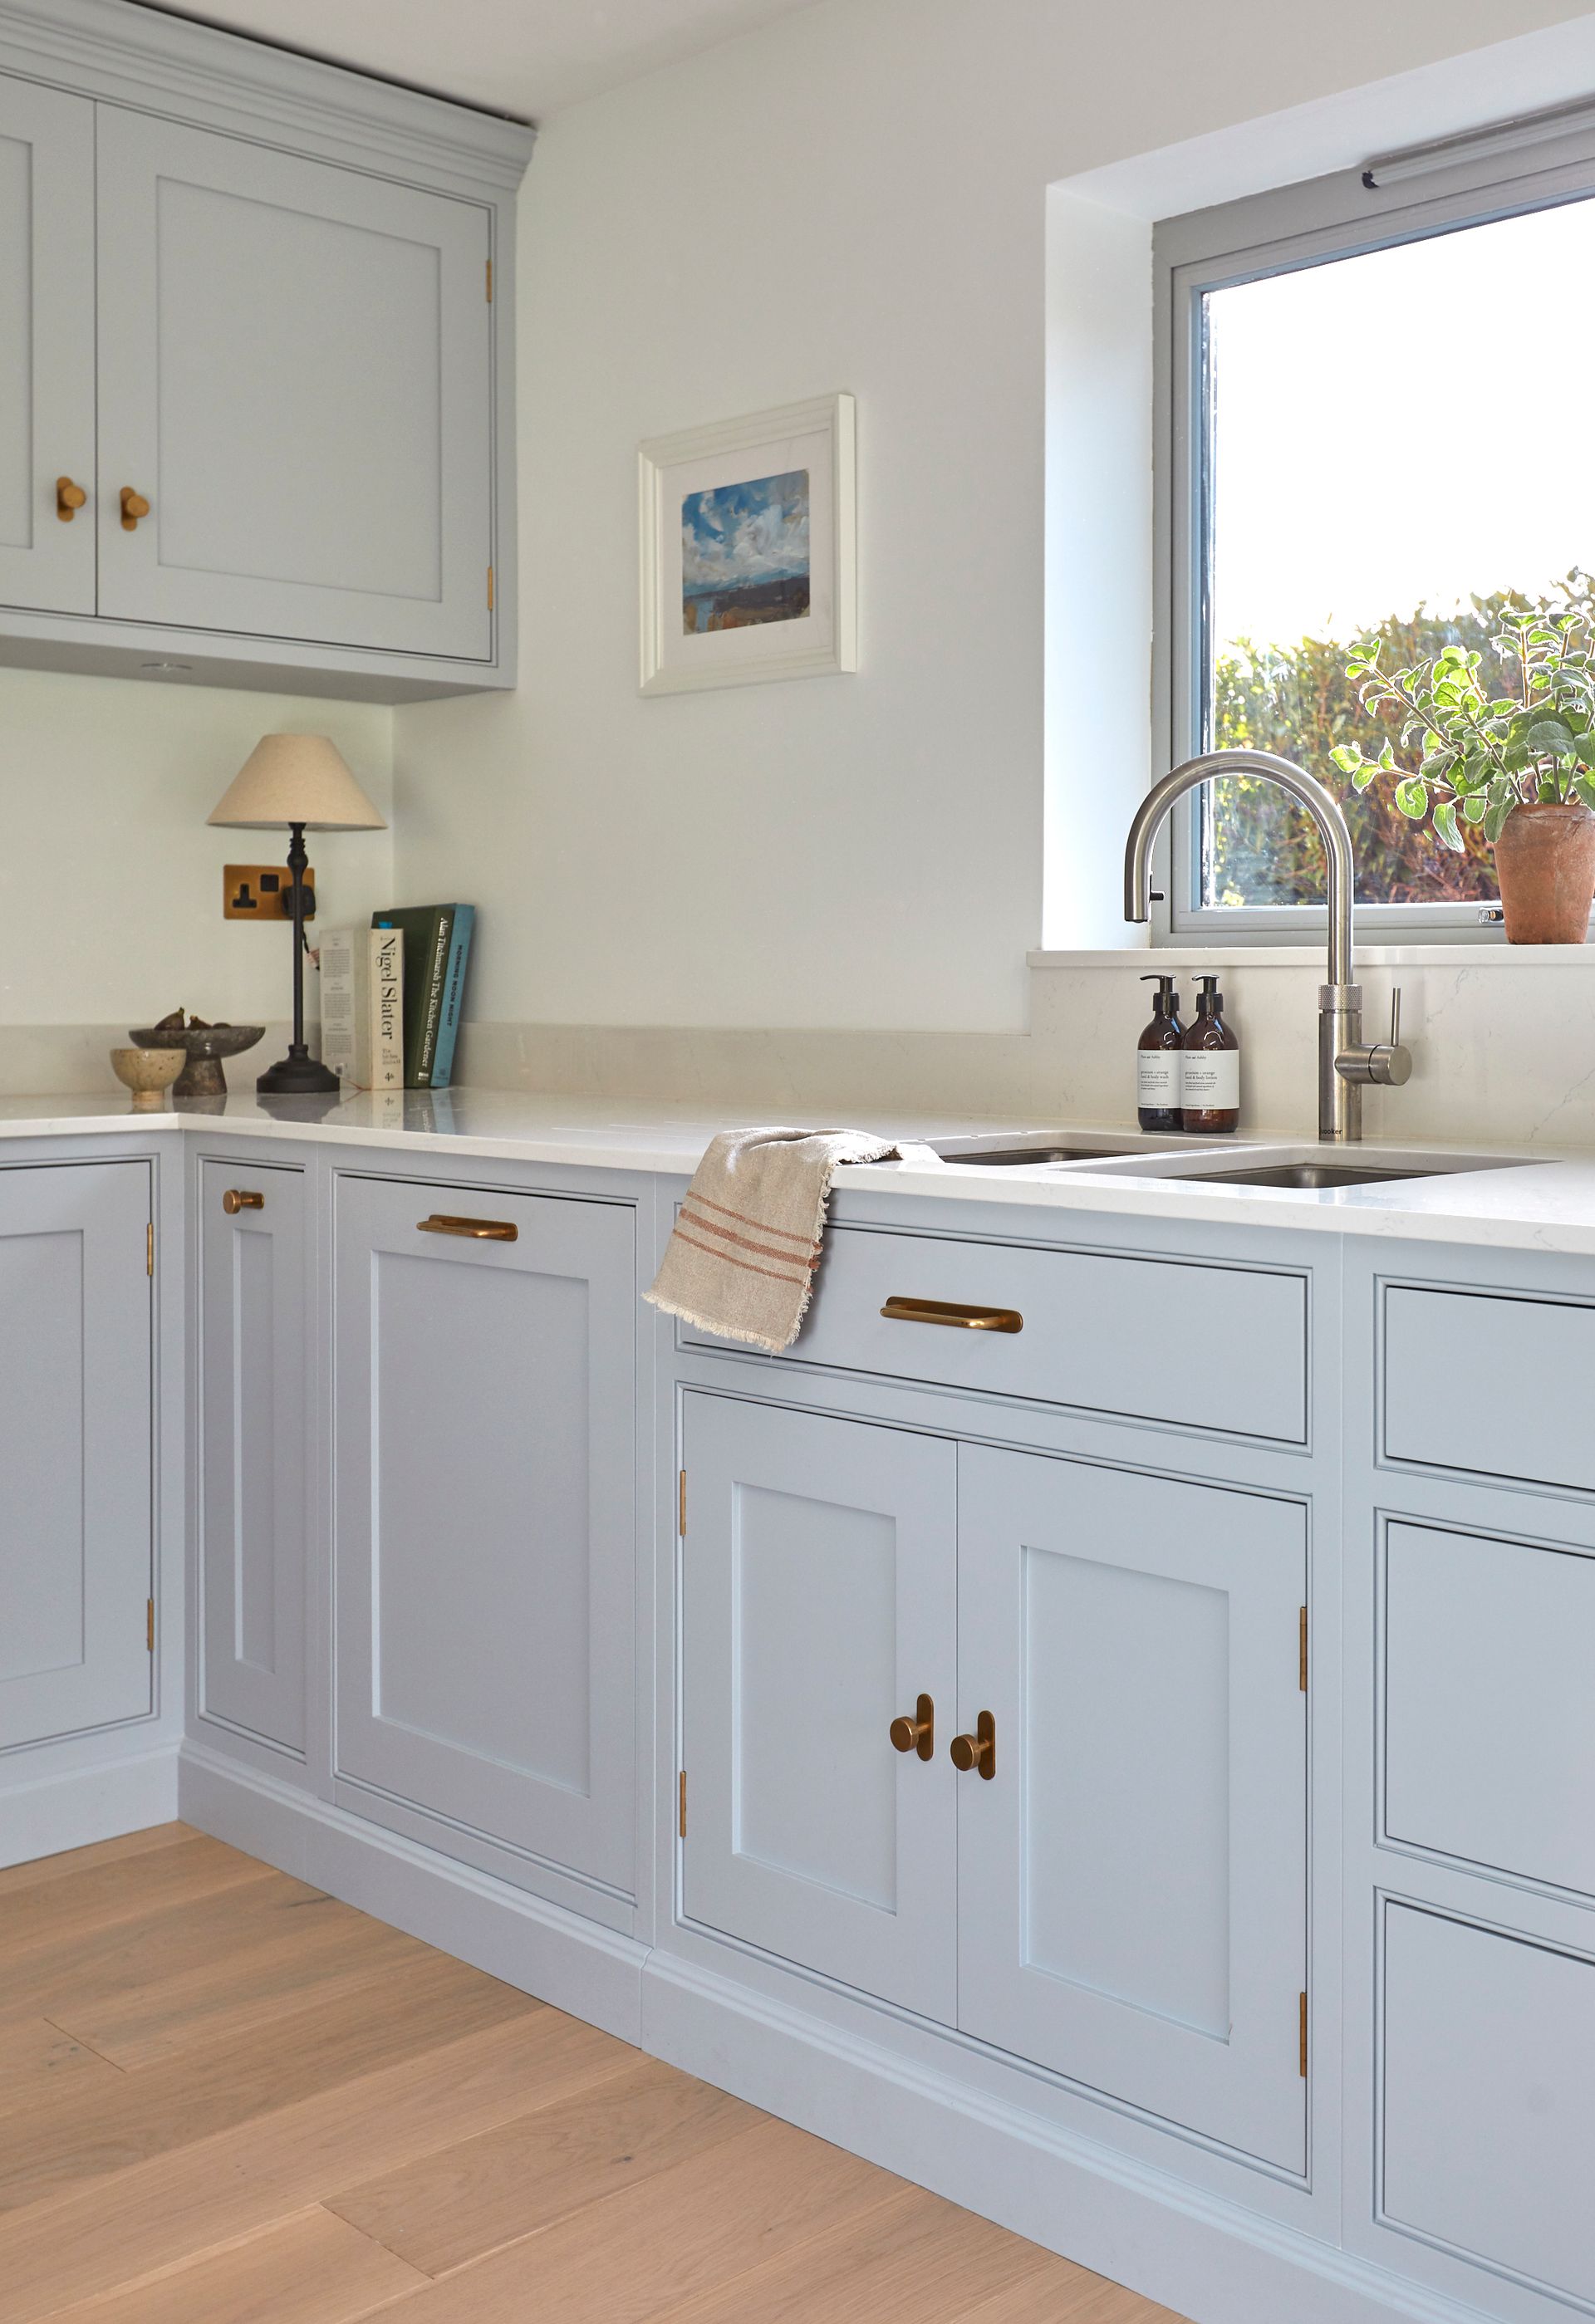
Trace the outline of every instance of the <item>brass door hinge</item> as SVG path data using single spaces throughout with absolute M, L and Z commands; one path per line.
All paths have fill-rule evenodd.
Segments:
M 151 1598 L 146 1600 L 146 1652 L 153 1654 L 155 1642 L 155 1616 L 153 1600 Z
M 494 607 L 494 575 L 491 563 L 487 569 L 487 606 L 491 612 Z
M 687 1835 L 687 1780 L 686 1770 L 681 1770 L 678 1775 L 678 1836 L 684 1840 Z
M 1308 1996 L 1304 1990 L 1299 1997 L 1299 2075 L 1304 2080 L 1308 2078 Z
M 152 1277 L 154 1271 L 154 1252 L 155 1229 L 152 1222 L 146 1226 L 146 1271 L 148 1276 Z
M 1299 1621 L 1298 1676 L 1299 1691 L 1305 1693 L 1308 1691 L 1308 1609 L 1304 1605 L 1300 1609 Z
M 487 303 L 492 303 L 493 296 L 493 262 L 490 256 L 485 263 L 485 292 Z
M 678 1536 L 685 1538 L 687 1528 L 687 1473 L 684 1467 L 678 1471 Z

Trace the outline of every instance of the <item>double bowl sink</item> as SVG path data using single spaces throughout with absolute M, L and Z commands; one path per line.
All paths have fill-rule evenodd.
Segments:
M 976 1144 L 938 1140 L 936 1149 L 947 1164 L 998 1169 L 1074 1167 L 1082 1176 L 1093 1172 L 1224 1187 L 1324 1192 L 1521 1167 L 1526 1157 L 1448 1153 L 1406 1156 L 1377 1151 L 1367 1158 L 1338 1158 L 1283 1145 L 1235 1148 L 1233 1162 L 1208 1142 L 1183 1152 L 1154 1142 L 1128 1146 L 1099 1134 L 1065 1132 Z

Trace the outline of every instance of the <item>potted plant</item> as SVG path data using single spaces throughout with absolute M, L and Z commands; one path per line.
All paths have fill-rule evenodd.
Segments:
M 1517 944 L 1585 942 L 1595 882 L 1595 632 L 1588 613 L 1507 615 L 1489 646 L 1502 667 L 1502 685 L 1491 691 L 1480 652 L 1452 644 L 1414 668 L 1388 672 L 1379 668 L 1378 649 L 1345 665 L 1367 712 L 1398 729 L 1398 743 L 1388 738 L 1374 758 L 1355 742 L 1340 745 L 1330 755 L 1360 792 L 1385 776 L 1394 779 L 1394 804 L 1409 819 L 1428 822 L 1443 846 L 1462 852 L 1459 819 L 1479 826 L 1494 848 L 1507 940 Z

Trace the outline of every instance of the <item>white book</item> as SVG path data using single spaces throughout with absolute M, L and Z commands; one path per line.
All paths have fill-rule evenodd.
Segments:
M 320 945 L 322 1061 L 351 1087 L 383 1091 L 403 1088 L 403 993 L 402 931 L 361 926 L 325 929 Z

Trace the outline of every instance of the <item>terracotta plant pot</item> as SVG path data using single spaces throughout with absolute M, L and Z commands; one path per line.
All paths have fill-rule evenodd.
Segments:
M 1577 801 L 1517 806 L 1508 816 L 1494 846 L 1507 941 L 1516 944 L 1582 944 L 1587 940 L 1591 903 L 1595 899 L 1595 814 Z

